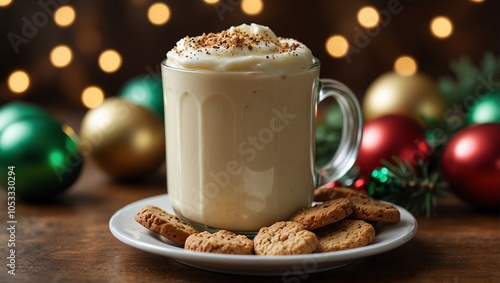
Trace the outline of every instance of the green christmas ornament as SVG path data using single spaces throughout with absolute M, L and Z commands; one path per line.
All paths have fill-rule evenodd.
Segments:
M 491 123 L 500 123 L 500 92 L 494 92 L 486 94 L 475 103 L 473 105 L 470 109 L 466 116 L 465 121 L 466 125 L 476 124 Z
M 123 87 L 120 92 L 120 96 L 125 99 L 131 102 L 142 106 L 152 111 L 160 117 L 163 122 L 164 118 L 164 105 L 162 84 L 161 77 L 153 76 L 147 74 L 133 78 L 127 82 Z
M 83 163 L 83 157 L 78 153 L 76 135 L 71 128 L 58 122 L 42 110 L 30 105 L 21 106 L 17 104 L 4 106 L 0 111 L 0 118 L 10 117 L 9 124 L 2 124 L 0 131 L 0 168 L 5 171 L 11 167 L 12 175 L 0 174 L 0 186 L 6 190 L 13 191 L 9 187 L 14 187 L 15 195 L 23 199 L 34 200 L 47 199 L 65 191 L 75 182 L 81 171 Z M 14 181 L 14 186 L 10 185 L 9 181 Z M 29 112 L 36 109 L 40 111 Z
M 7 104 L 0 108 L 0 132 L 9 125 L 17 121 L 24 119 L 34 119 L 38 118 L 45 119 L 52 119 L 51 116 L 42 109 L 36 106 L 27 103 L 21 102 L 12 102 Z

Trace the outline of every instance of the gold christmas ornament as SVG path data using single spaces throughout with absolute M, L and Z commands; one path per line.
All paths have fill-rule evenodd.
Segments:
M 434 81 L 426 75 L 420 74 L 405 76 L 391 72 L 383 75 L 376 79 L 369 87 L 365 94 L 363 101 L 363 111 L 366 122 L 385 115 L 392 114 L 399 114 L 411 118 L 425 128 L 429 126 L 425 120 L 442 121 L 445 108 L 445 103 Z
M 141 177 L 158 169 L 165 160 L 165 133 L 163 124 L 156 114 L 146 108 L 120 98 L 108 98 L 99 107 L 89 110 L 81 123 L 79 148 L 82 154 L 89 157 L 104 171 L 113 177 L 119 179 L 128 179 Z

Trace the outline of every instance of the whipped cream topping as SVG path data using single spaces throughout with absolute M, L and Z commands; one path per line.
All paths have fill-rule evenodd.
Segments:
M 314 59 L 310 50 L 302 43 L 294 39 L 277 37 L 269 27 L 255 24 L 243 24 L 217 33 L 209 33 L 194 37 L 187 36 L 177 42 L 173 49 L 168 52 L 166 64 L 172 67 L 197 70 L 232 71 L 269 71 L 292 72 L 311 65 Z

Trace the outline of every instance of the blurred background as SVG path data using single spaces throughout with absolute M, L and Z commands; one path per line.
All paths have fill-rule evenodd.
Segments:
M 0 67 L 0 168 L 15 165 L 22 180 L 17 183 L 17 195 L 35 199 L 54 196 L 68 188 L 78 179 L 84 160 L 90 158 L 108 175 L 116 179 L 139 178 L 158 171 L 165 162 L 164 113 L 159 64 L 180 38 L 224 30 L 243 23 L 267 24 L 278 36 L 295 38 L 305 43 L 322 63 L 321 76 L 340 80 L 352 89 L 360 101 L 365 121 L 359 155 L 350 173 L 334 185 L 349 186 L 374 196 L 403 205 L 415 214 L 434 215 L 437 198 L 446 184 L 465 201 L 484 208 L 497 208 L 500 203 L 500 67 L 500 2 L 492 0 L 469 0 L 421 1 L 401 0 L 367 1 L 205 0 L 176 1 L 170 0 L 73 1 L 66 0 L 40 0 L 36 1 L 0 0 Z M 316 163 L 317 169 L 327 162 L 336 150 L 342 134 L 342 118 L 334 103 L 319 107 L 316 132 Z M 382 161 L 394 160 L 400 167 L 391 167 Z M 3 173 L 0 178 L 2 184 L 8 183 Z M 91 181 L 94 177 L 80 180 Z
M 11 101 L 20 100 L 46 105 L 60 105 L 82 110 L 98 106 L 104 98 L 117 95 L 124 83 L 132 77 L 142 74 L 158 75 L 160 62 L 177 40 L 187 35 L 194 36 L 206 32 L 215 32 L 243 23 L 259 23 L 271 27 L 278 35 L 295 38 L 305 43 L 322 62 L 322 76 L 335 78 L 349 85 L 361 99 L 372 81 L 382 74 L 392 70 L 398 61 L 402 72 L 423 72 L 436 79 L 449 73 L 449 62 L 465 55 L 477 63 L 488 50 L 498 55 L 500 46 L 500 21 L 498 17 L 499 1 L 462 0 L 432 1 L 338 1 L 234 0 L 207 0 L 173 1 L 138 0 L 104 1 L 93 0 L 81 1 L 46 0 L 32 1 L 0 0 L 0 31 L 2 35 L 0 47 L 0 105 Z

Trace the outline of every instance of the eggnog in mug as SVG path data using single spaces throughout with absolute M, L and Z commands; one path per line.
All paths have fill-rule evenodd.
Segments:
M 314 174 L 315 112 L 319 91 L 319 62 L 305 45 L 294 39 L 277 37 L 268 27 L 253 24 L 233 27 L 225 31 L 180 39 L 162 63 L 162 70 L 165 104 L 168 191 L 173 209 L 180 218 L 200 229 L 212 230 L 221 229 L 248 233 L 252 233 L 277 221 L 288 219 L 297 210 L 311 205 L 315 186 Z M 349 140 L 349 153 L 357 153 L 356 141 Z M 359 125 L 354 125 L 352 131 L 360 132 Z M 340 166 L 349 168 L 353 161 L 346 164 Z M 359 105 L 357 113 L 348 115 L 359 116 Z M 346 168 L 336 168 L 345 172 Z

